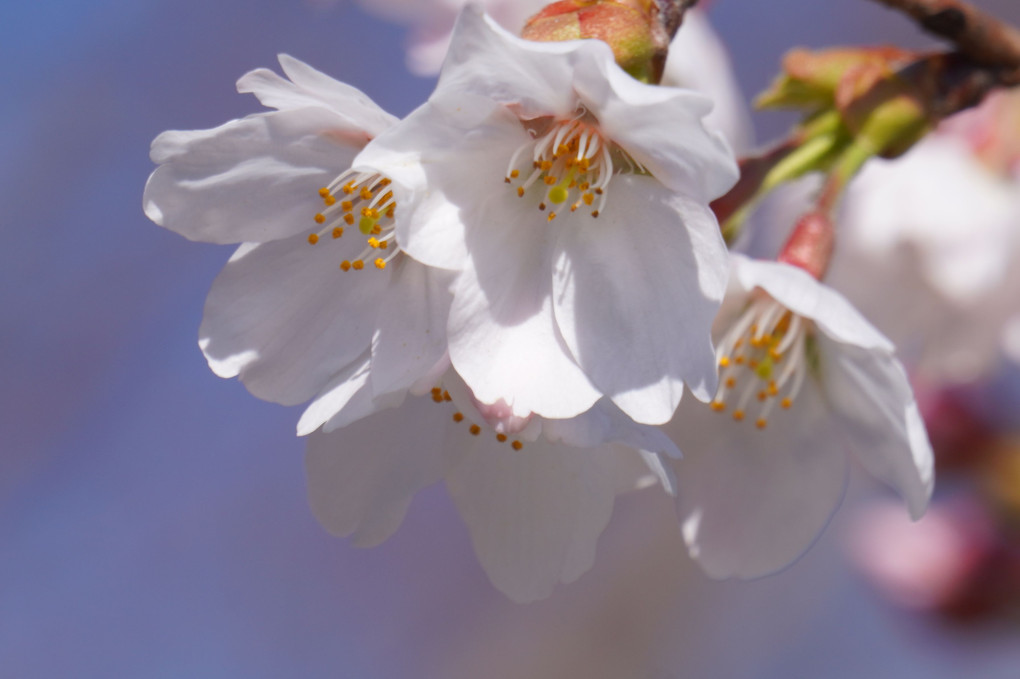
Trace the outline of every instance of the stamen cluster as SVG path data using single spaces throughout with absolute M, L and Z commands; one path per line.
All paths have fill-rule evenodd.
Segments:
M 552 206 L 547 221 L 553 221 L 557 216 L 556 205 L 569 205 L 570 212 L 576 212 L 582 204 L 589 207 L 598 202 L 590 215 L 597 218 L 605 207 L 608 187 L 614 173 L 624 170 L 618 163 L 614 164 L 614 155 L 626 161 L 626 169 L 633 171 L 645 171 L 643 167 L 602 137 L 597 128 L 578 118 L 553 124 L 546 132 L 522 145 L 511 157 L 505 179 L 507 184 L 516 184 L 517 195 L 523 198 L 534 185 L 544 187 L 543 197 L 538 207 L 543 211 Z M 522 182 L 522 159 L 531 156 L 530 170 Z
M 748 416 L 748 408 L 754 400 L 761 405 L 754 423 L 760 429 L 766 428 L 770 414 L 777 402 L 784 410 L 792 407 L 807 372 L 807 354 L 808 322 L 767 295 L 762 294 L 751 302 L 717 347 L 718 362 L 721 369 L 720 384 L 711 406 L 716 412 L 725 412 L 728 403 L 737 402 L 732 414 L 734 421 L 742 421 Z
M 363 270 L 366 259 L 372 259 L 376 268 L 383 269 L 401 252 L 394 241 L 394 218 L 396 202 L 392 191 L 387 189 L 391 182 L 388 178 L 376 173 L 348 170 L 340 175 L 328 186 L 319 189 L 318 193 L 326 207 L 314 216 L 314 221 L 323 228 L 308 235 L 308 243 L 315 245 L 328 234 L 333 239 L 340 239 L 344 234 L 344 228 L 357 224 L 358 230 L 367 237 L 365 249 L 353 260 L 343 260 L 340 264 L 340 270 Z

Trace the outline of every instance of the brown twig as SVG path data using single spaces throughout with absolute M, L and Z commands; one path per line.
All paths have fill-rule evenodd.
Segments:
M 1020 71 L 1020 31 L 999 19 L 984 12 L 961 0 L 872 0 L 881 4 L 909 15 L 926 31 L 954 43 L 960 52 L 979 65 L 1009 71 Z
M 670 41 L 672 40 L 682 23 L 684 13 L 689 9 L 697 5 L 699 0 L 654 0 L 655 11 L 657 14 L 657 20 Z
M 670 43 L 682 24 L 683 18 L 687 10 L 697 5 L 699 0 L 651 0 L 650 6 L 653 34 L 653 40 L 656 46 L 657 54 L 653 61 L 653 82 L 658 82 L 664 69 Z

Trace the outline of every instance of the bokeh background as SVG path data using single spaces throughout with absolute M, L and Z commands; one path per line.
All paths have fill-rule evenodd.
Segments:
M 363 89 L 386 109 L 404 115 L 427 97 L 433 83 L 405 72 L 401 29 L 374 19 L 353 3 L 291 0 L 39 0 L 0 7 L 0 240 L 0 678 L 117 677 L 295 677 L 420 678 L 603 677 L 615 679 L 857 677 L 1019 677 L 1020 647 L 1015 627 L 947 625 L 894 607 L 857 574 L 847 558 L 847 528 L 861 500 L 882 492 L 856 477 L 846 504 L 817 546 L 783 574 L 753 582 L 712 582 L 702 575 L 682 551 L 668 502 L 651 492 L 621 500 L 593 571 L 540 604 L 518 607 L 490 587 L 473 556 L 466 532 L 441 487 L 416 497 L 403 528 L 383 546 L 363 552 L 325 534 L 306 507 L 301 442 L 292 435 L 299 411 L 259 402 L 235 383 L 210 374 L 195 341 L 206 291 L 230 249 L 187 242 L 147 221 L 140 208 L 151 139 L 162 130 L 210 127 L 257 110 L 255 99 L 234 92 L 236 77 L 257 66 L 275 66 L 275 53 L 289 53 Z M 864 0 L 715 0 L 710 17 L 731 49 L 740 82 L 749 95 L 765 87 L 788 47 L 890 41 L 912 46 L 928 44 L 907 21 Z M 760 141 L 781 133 L 789 119 L 773 114 L 755 117 Z M 978 4 L 1020 23 L 1017 0 L 991 0 Z

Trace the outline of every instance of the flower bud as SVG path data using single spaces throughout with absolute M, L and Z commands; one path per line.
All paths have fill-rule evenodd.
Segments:
M 821 212 L 813 211 L 800 218 L 778 257 L 779 261 L 804 269 L 816 279 L 821 280 L 829 266 L 834 245 L 834 229 L 831 219 Z
M 769 89 L 758 97 L 755 104 L 760 108 L 770 109 L 781 108 L 795 108 L 805 110 L 816 110 L 830 107 L 835 103 L 837 92 L 846 76 L 867 72 L 878 72 L 890 75 L 907 64 L 915 58 L 915 54 L 892 47 L 871 48 L 837 48 L 814 52 L 804 49 L 791 50 L 783 59 L 782 72 Z
M 665 61 L 656 42 L 652 21 L 651 0 L 563 0 L 551 4 L 529 19 L 521 34 L 523 38 L 536 41 L 559 41 L 592 38 L 606 42 L 612 49 L 618 64 L 626 71 L 639 80 L 650 82 L 655 80 L 660 60 Z

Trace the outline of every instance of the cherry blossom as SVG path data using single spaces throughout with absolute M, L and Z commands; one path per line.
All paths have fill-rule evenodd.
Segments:
M 726 142 L 701 124 L 712 103 L 695 92 L 640 84 L 618 68 L 607 45 L 598 41 L 543 43 L 520 40 L 471 7 L 462 12 L 437 89 L 429 102 L 367 146 L 355 163 L 394 180 L 392 190 L 408 216 L 397 228 L 397 238 L 408 254 L 431 266 L 458 271 L 448 329 L 451 362 L 481 401 L 507 400 L 516 415 L 569 418 L 588 410 L 603 394 L 639 423 L 658 424 L 670 419 L 686 384 L 698 398 L 709 400 L 717 382 L 709 328 L 724 292 L 727 267 L 724 245 L 708 202 L 730 188 L 738 171 Z
M 893 346 L 839 294 L 796 266 L 777 262 L 755 261 L 734 253 L 731 288 L 718 323 L 721 333 L 718 350 L 722 381 L 710 406 L 685 402 L 666 430 L 684 453 L 684 459 L 673 463 L 678 479 L 677 505 L 684 538 L 692 555 L 712 577 L 753 577 L 776 571 L 797 558 L 817 537 L 841 501 L 847 477 L 847 452 L 851 453 L 871 474 L 895 488 L 904 498 L 912 519 L 923 515 L 933 487 L 932 451 L 904 369 L 893 354 Z

